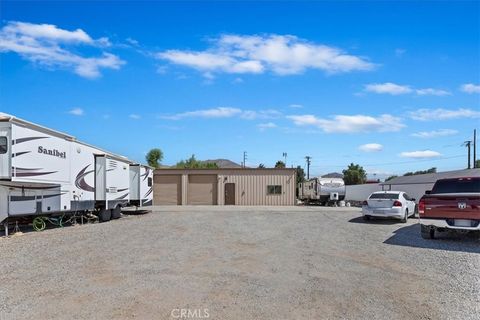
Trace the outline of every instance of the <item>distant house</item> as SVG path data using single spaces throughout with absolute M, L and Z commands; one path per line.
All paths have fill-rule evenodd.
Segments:
M 243 167 L 239 164 L 227 159 L 213 159 L 211 160 L 205 160 L 201 162 L 206 163 L 214 163 L 216 164 L 218 168 L 225 168 L 230 169 L 241 168 Z
M 343 174 L 335 172 L 331 173 L 330 173 L 320 176 L 323 178 L 342 178 L 343 180 Z

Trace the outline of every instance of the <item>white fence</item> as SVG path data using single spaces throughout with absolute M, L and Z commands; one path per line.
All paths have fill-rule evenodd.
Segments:
M 367 199 L 370 194 L 376 191 L 380 191 L 382 190 L 382 186 L 380 184 L 376 183 L 377 184 L 371 184 L 351 185 L 347 185 L 346 188 L 346 193 L 345 200 L 348 201 L 362 201 Z
M 420 198 L 424 195 L 426 190 L 431 190 L 433 186 L 433 183 L 426 184 L 414 184 L 392 185 L 384 185 L 383 187 L 379 184 L 346 185 L 346 194 L 345 201 L 361 201 L 366 200 L 368 196 L 372 193 L 376 191 L 388 190 L 395 191 L 402 191 L 407 193 L 410 197 L 415 198 L 417 203 Z

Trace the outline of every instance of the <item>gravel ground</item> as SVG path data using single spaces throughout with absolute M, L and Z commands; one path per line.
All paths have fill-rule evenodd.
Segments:
M 480 319 L 480 242 L 472 238 L 448 236 L 439 240 L 422 240 L 416 218 L 405 224 L 385 220 L 365 223 L 360 217 L 360 209 L 350 208 L 295 207 L 272 208 L 246 207 L 158 207 L 151 214 L 131 216 L 107 223 L 54 229 L 0 239 L 0 283 L 0 319 L 173 319 L 180 318 L 180 308 L 196 312 L 197 318 L 232 319 Z

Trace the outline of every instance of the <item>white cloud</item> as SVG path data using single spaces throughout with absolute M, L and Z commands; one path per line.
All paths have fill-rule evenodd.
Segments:
M 379 94 L 401 95 L 404 94 L 415 93 L 421 96 L 429 95 L 442 96 L 450 95 L 451 93 L 446 90 L 432 88 L 414 89 L 407 85 L 401 85 L 389 82 L 384 83 L 377 83 L 369 84 L 365 85 L 364 91 Z
M 470 94 L 475 93 L 480 93 L 480 85 L 477 85 L 470 83 L 466 84 L 463 84 L 460 89 L 462 91 Z
M 405 54 L 406 50 L 401 48 L 397 48 L 396 50 L 395 48 L 395 53 L 396 57 L 400 58 L 401 57 Z
M 234 84 L 239 84 L 244 82 L 244 80 L 242 78 L 238 77 L 236 77 L 233 81 Z
M 400 85 L 389 82 L 385 83 L 379 83 L 369 84 L 365 86 L 365 91 L 379 94 L 383 94 L 398 95 L 410 93 L 412 92 L 412 90 L 409 86 L 405 85 Z
M 440 89 L 429 88 L 425 88 L 423 89 L 417 89 L 416 91 L 417 95 L 426 95 L 443 96 L 450 95 L 452 94 L 448 91 Z
M 237 117 L 248 120 L 261 119 L 266 119 L 277 118 L 281 116 L 281 113 L 278 111 L 273 109 L 261 110 L 257 111 L 251 110 L 243 110 L 239 108 L 225 107 L 216 107 L 218 108 L 205 109 L 185 112 L 172 115 L 160 116 L 160 118 L 170 120 L 179 120 L 185 118 L 228 118 Z
M 400 153 L 401 158 L 402 157 L 418 159 L 435 158 L 440 156 L 442 155 L 438 152 L 429 150 L 426 150 L 422 151 L 418 151 L 404 152 Z
M 71 109 L 68 113 L 72 115 L 79 116 L 85 115 L 84 114 L 84 110 L 80 108 L 74 108 L 72 109 Z
M 378 152 L 383 150 L 383 145 L 376 143 L 369 143 L 367 144 L 361 145 L 359 146 L 359 150 L 366 152 Z
M 184 112 L 169 116 L 162 116 L 161 118 L 165 119 L 174 120 L 178 120 L 184 118 L 196 117 L 201 118 L 229 118 L 241 114 L 242 110 L 237 108 L 225 107 L 216 108 L 200 110 Z
M 139 42 L 135 39 L 129 37 L 124 40 L 129 44 L 133 46 L 138 46 L 139 44 Z
M 80 45 L 94 47 L 105 47 L 111 45 L 107 38 L 92 39 L 87 33 L 80 29 L 73 31 L 61 29 L 54 25 L 46 24 L 36 24 L 21 22 L 7 22 L 9 23 L 0 30 L 0 52 L 15 52 L 25 59 L 41 66 L 47 67 L 51 69 L 58 68 L 70 69 L 75 73 L 86 78 L 95 78 L 100 76 L 100 69 L 119 69 L 125 62 L 115 55 L 103 51 L 100 57 L 87 57 L 74 52 L 71 47 Z
M 371 70 L 376 66 L 362 57 L 348 54 L 337 48 L 312 43 L 294 36 L 269 34 L 264 36 L 224 35 L 211 40 L 212 46 L 204 51 L 167 50 L 156 54 L 157 58 L 169 61 L 171 63 L 193 68 L 203 72 L 207 71 L 240 74 L 244 73 L 257 74 L 269 71 L 279 75 L 301 74 L 308 69 L 317 69 L 332 73 L 348 72 L 359 70 Z
M 327 119 L 319 118 L 313 115 L 301 115 L 287 116 L 287 118 L 293 121 L 297 126 L 314 126 L 328 133 L 344 133 L 367 132 L 385 132 L 398 131 L 405 126 L 402 122 L 400 118 L 385 114 L 377 117 L 362 115 L 336 115 L 331 118 L 333 119 Z
M 261 129 L 259 130 L 261 131 L 265 131 L 263 130 L 275 128 L 278 126 L 274 123 L 272 122 L 268 122 L 266 123 L 261 123 L 257 125 L 257 128 Z
M 130 118 L 134 120 L 138 120 L 141 119 L 141 116 L 137 114 L 130 114 L 129 117 Z
M 445 120 L 460 118 L 480 118 L 480 111 L 476 111 L 471 109 L 461 108 L 454 110 L 442 109 L 444 108 L 430 109 L 423 108 L 415 111 L 410 112 L 409 115 L 412 119 L 422 121 Z
M 289 106 L 290 108 L 294 108 L 298 109 L 303 108 L 303 105 L 299 104 L 290 104 Z
M 423 131 L 415 133 L 412 134 L 413 137 L 424 138 L 432 138 L 445 136 L 449 136 L 457 134 L 458 132 L 457 130 L 449 129 L 438 129 L 440 130 L 427 131 Z

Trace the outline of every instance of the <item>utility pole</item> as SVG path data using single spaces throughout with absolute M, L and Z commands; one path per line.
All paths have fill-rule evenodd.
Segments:
M 471 151 L 470 153 L 471 147 L 471 142 L 473 141 L 469 140 L 467 141 L 465 141 L 463 145 L 467 147 L 468 149 L 468 167 L 466 168 L 470 169 L 471 167 Z
M 245 150 L 243 153 L 243 160 L 242 165 L 244 169 L 246 167 L 247 153 Z
M 286 168 L 287 166 L 287 153 L 285 152 L 283 152 L 282 156 L 284 157 L 284 162 Z
M 307 180 L 309 180 L 309 170 L 311 162 L 311 158 L 310 156 L 306 156 L 305 158 L 307 163 Z
M 473 144 L 473 168 L 476 168 L 476 160 L 477 162 L 476 155 L 476 129 L 474 129 Z

